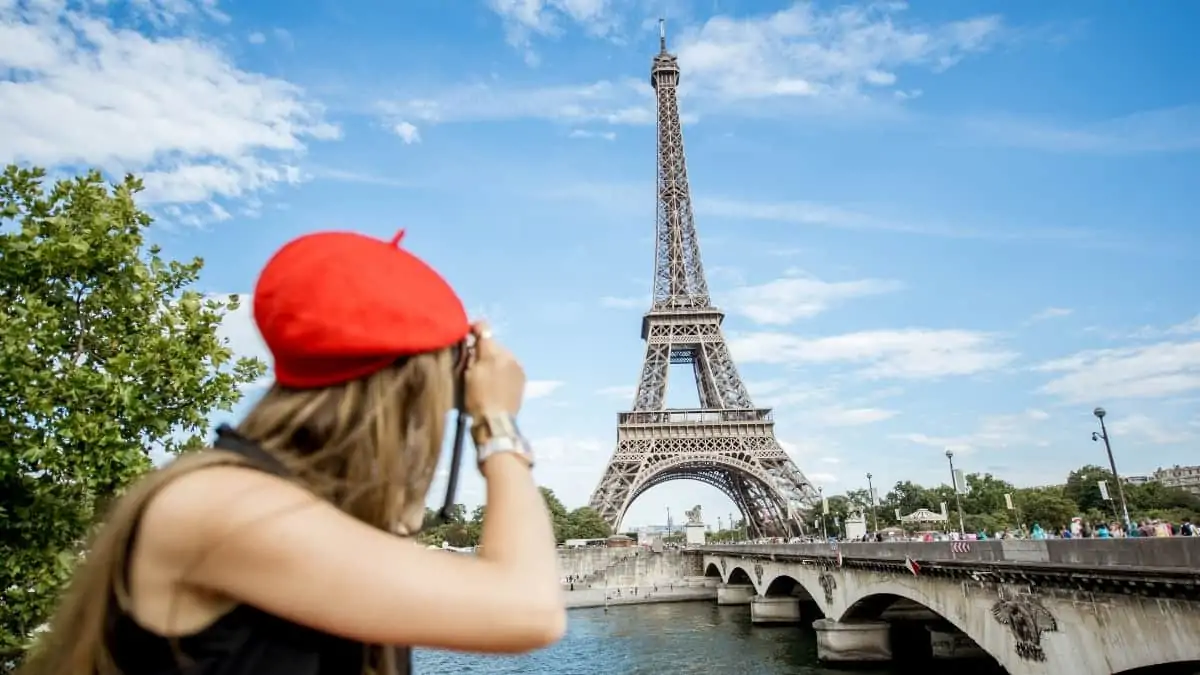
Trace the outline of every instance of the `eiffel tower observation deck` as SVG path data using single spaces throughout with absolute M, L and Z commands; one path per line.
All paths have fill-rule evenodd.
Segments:
M 681 73 L 676 55 L 667 51 L 664 23 L 660 21 L 660 50 L 652 60 L 651 81 L 656 93 L 658 162 L 654 276 L 651 309 L 643 316 L 641 335 L 647 347 L 631 412 L 618 413 L 617 447 L 589 503 L 616 529 L 631 504 L 648 489 L 671 480 L 696 480 L 718 488 L 733 501 L 745 519 L 749 533 L 756 537 L 797 535 L 803 531 L 802 512 L 818 503 L 818 492 L 780 446 L 774 434 L 772 410 L 755 407 L 733 361 L 721 328 L 725 314 L 713 305 L 708 290 L 692 208 L 677 93 Z M 669 409 L 664 406 L 671 364 L 691 364 L 700 405 L 698 409 Z

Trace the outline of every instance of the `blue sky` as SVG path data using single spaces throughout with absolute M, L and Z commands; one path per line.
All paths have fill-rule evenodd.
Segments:
M 778 436 L 800 467 L 828 493 L 863 487 L 869 470 L 881 492 L 898 480 L 945 481 L 947 446 L 966 471 L 990 471 L 1025 486 L 1061 481 L 1072 467 L 1104 460 L 1090 411 L 1105 405 L 1122 473 L 1196 461 L 1200 431 L 1200 76 L 1200 45 L 1190 39 L 1200 8 L 1186 3 L 938 3 L 814 4 L 773 1 L 473 0 L 231 2 L 219 0 L 0 0 L 0 161 L 136 172 L 147 178 L 146 204 L 159 218 L 154 235 L 169 255 L 205 257 L 204 292 L 247 292 L 268 255 L 289 238 L 319 229 L 352 229 L 386 237 L 406 227 L 406 245 L 445 273 L 476 316 L 489 318 L 525 363 L 532 383 L 522 423 L 541 454 L 537 475 L 571 506 L 584 505 L 614 446 L 616 413 L 629 405 L 643 350 L 638 333 L 651 282 L 655 147 L 649 61 L 657 46 L 655 18 L 667 16 L 670 47 L 680 56 L 686 146 L 705 264 L 740 370 L 758 404 L 776 407 Z M 653 489 L 631 507 L 626 525 L 658 522 L 699 502 L 711 520 L 733 509 L 719 493 L 696 482 L 678 481 Z M 245 310 L 223 328 L 239 353 L 263 354 Z M 465 501 L 479 503 L 483 486 L 472 473 L 462 487 Z M 694 405 L 696 393 L 676 388 L 668 396 L 672 406 Z

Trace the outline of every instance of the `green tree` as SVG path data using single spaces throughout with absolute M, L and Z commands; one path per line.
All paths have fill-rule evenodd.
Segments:
M 539 487 L 540 490 L 552 520 L 556 542 L 561 543 L 566 540 L 569 527 L 567 510 L 551 489 L 544 487 Z
M 940 507 L 940 502 L 943 500 L 937 491 L 929 489 L 909 481 L 897 482 L 884 499 L 889 516 L 894 520 L 894 513 L 897 508 L 903 517 L 921 508 L 937 511 Z
M 486 505 L 478 505 L 472 512 L 470 519 L 467 524 L 468 533 L 471 543 L 470 545 L 475 546 L 481 543 L 483 529 L 483 525 L 486 512 Z
M 1063 487 L 1029 488 L 1018 490 L 1014 496 L 1014 504 L 1020 511 L 1022 518 L 1022 524 L 1031 527 L 1036 523 L 1046 530 L 1060 530 L 1068 526 L 1072 518 L 1078 515 L 1079 509 L 1077 504 L 1065 496 Z
M 1013 495 L 1017 489 L 1010 483 L 988 474 L 973 473 L 964 476 L 969 489 L 968 493 L 961 496 L 964 512 L 971 514 L 986 514 L 1000 516 L 1006 509 L 1005 494 Z
M 848 512 L 860 512 L 865 514 L 869 517 L 871 512 L 871 508 L 869 492 L 865 487 L 861 489 L 848 490 L 844 496 L 848 503 Z
M 611 529 L 598 512 L 589 507 L 580 507 L 570 512 L 567 516 L 567 526 L 564 539 L 595 539 L 607 537 L 611 534 Z
M 1112 499 L 1117 499 L 1117 486 L 1113 479 L 1113 474 L 1108 470 L 1096 465 L 1086 465 L 1069 473 L 1064 489 L 1063 496 L 1076 504 L 1080 512 L 1093 511 L 1111 513 L 1111 505 L 1103 498 L 1099 488 L 1099 481 L 1105 481 Z
M 145 245 L 145 233 L 153 220 L 134 203 L 142 183 L 132 176 L 108 187 L 97 171 L 44 188 L 45 171 L 8 166 L 0 177 L 0 381 L 0 436 L 6 446 L 0 456 L 0 607 L 0 663 L 19 658 L 32 631 L 46 621 L 62 585 L 68 579 L 89 532 L 106 505 L 152 465 L 151 452 L 171 454 L 203 445 L 211 412 L 230 409 L 240 398 L 240 386 L 262 377 L 266 365 L 254 359 L 236 359 L 216 333 L 224 313 L 237 308 L 237 299 L 206 298 L 191 289 L 203 266 L 199 257 L 185 262 L 163 260 L 159 247 Z

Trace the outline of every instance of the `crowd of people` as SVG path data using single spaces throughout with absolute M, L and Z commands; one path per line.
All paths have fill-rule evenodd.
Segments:
M 1028 528 L 1006 528 L 990 532 L 983 529 L 963 534 L 952 531 L 945 532 L 929 531 L 910 533 L 901 531 L 897 528 L 890 531 L 866 534 L 846 540 L 860 542 L 907 541 L 924 541 L 928 542 L 954 540 L 1053 539 L 1149 537 L 1200 536 L 1200 528 L 1187 517 L 1176 523 L 1161 519 L 1144 519 L 1132 522 L 1128 528 L 1118 520 L 1095 522 L 1086 521 L 1077 517 L 1063 527 L 1045 528 L 1037 522 Z

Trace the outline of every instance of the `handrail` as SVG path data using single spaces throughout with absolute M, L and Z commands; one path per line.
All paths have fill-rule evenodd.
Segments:
M 773 422 L 773 415 L 771 409 L 671 409 L 654 411 L 634 411 L 618 413 L 618 424 L 626 426 L 637 426 L 683 424 L 718 424 L 732 422 Z

